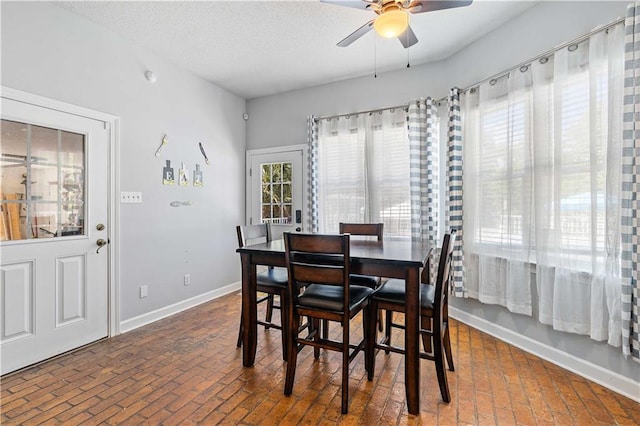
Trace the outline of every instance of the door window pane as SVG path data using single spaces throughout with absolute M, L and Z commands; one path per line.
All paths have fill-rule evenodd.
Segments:
M 84 235 L 85 201 L 85 136 L 66 131 L 6 120 L 1 120 L 0 161 L 2 183 L 0 201 L 0 240 L 17 240 L 58 237 L 73 235 Z
M 262 202 L 262 212 L 261 223 L 265 223 L 288 224 L 293 222 L 291 213 L 292 209 L 291 205 L 292 201 L 291 189 L 292 163 L 288 162 L 271 163 L 262 164 L 260 168 L 261 172 L 262 192 L 261 198 Z
M 283 202 L 286 203 L 291 203 L 292 201 L 292 195 L 291 184 L 287 183 L 288 184 L 283 184 Z

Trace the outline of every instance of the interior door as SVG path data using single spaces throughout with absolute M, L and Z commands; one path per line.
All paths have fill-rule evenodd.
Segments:
M 301 232 L 304 228 L 303 220 L 304 216 L 302 198 L 303 200 L 303 149 L 297 149 L 272 152 L 250 152 L 248 156 L 250 189 L 249 216 L 248 222 L 252 224 L 271 223 L 273 238 L 280 238 L 283 232 Z
M 2 253 L 0 264 L 1 287 L 0 296 L 0 337 L 1 373 L 4 374 L 108 336 L 108 249 L 99 246 L 107 243 L 109 130 L 104 122 L 4 98 L 1 104 L 2 115 L 0 161 L 2 177 L 0 204 L 0 249 Z

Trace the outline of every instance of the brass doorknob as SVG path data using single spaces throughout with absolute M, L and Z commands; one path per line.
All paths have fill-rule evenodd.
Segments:
M 96 242 L 96 243 L 98 246 L 96 253 L 98 253 L 100 249 L 108 243 L 106 240 L 102 239 L 98 239 Z

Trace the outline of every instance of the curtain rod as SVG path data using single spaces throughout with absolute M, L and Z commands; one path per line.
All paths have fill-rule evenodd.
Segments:
M 460 90 L 461 93 L 469 91 L 469 90 L 478 86 L 483 83 L 506 75 L 515 70 L 541 59 L 549 56 L 562 49 L 572 45 L 580 43 L 590 38 L 594 35 L 603 31 L 607 31 L 612 27 L 624 22 L 626 18 L 620 18 L 610 23 L 595 29 L 570 41 L 561 44 L 551 49 L 528 60 L 522 62 L 501 72 L 492 75 Z M 445 96 L 435 101 L 436 102 L 441 102 L 447 100 L 449 96 Z
M 381 108 L 348 113 L 341 114 L 316 117 L 316 121 L 327 119 L 339 118 L 354 115 L 365 114 L 369 114 L 382 111 L 394 109 L 404 108 L 408 108 L 408 104 L 404 104 L 406 105 L 401 105 Z

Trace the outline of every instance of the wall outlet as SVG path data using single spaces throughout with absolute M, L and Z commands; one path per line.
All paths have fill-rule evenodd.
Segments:
M 184 277 L 184 285 L 186 286 L 190 285 L 190 274 L 185 274 Z
M 144 298 L 148 296 L 148 286 L 146 285 L 142 285 L 144 286 L 140 286 L 139 291 L 140 289 L 140 298 Z
M 121 192 L 121 203 L 142 203 L 142 193 L 140 192 Z

